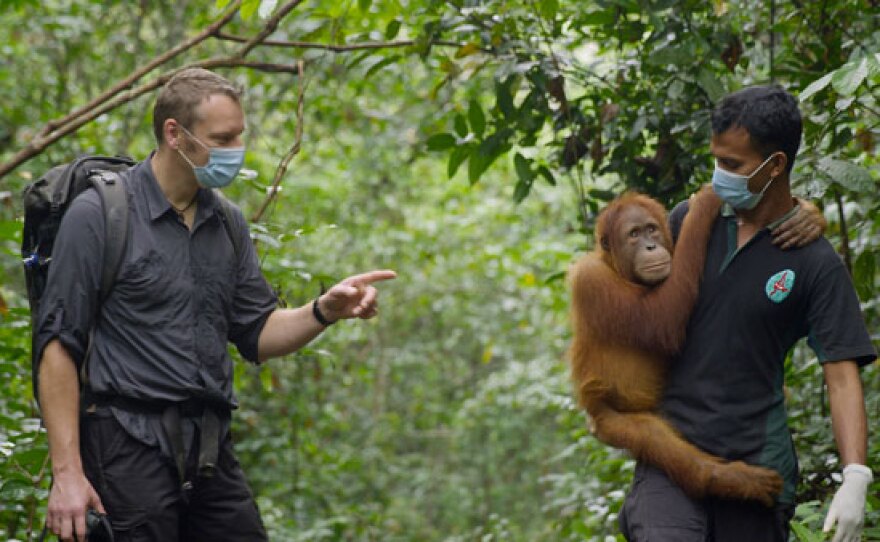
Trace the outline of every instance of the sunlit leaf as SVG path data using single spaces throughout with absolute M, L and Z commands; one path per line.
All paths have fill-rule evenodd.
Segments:
M 854 61 L 846 64 L 834 72 L 831 79 L 831 83 L 834 89 L 841 95 L 848 96 L 852 94 L 862 83 L 868 75 L 868 63 L 867 58 L 861 58 L 860 60 Z
M 804 102 L 821 90 L 828 86 L 832 78 L 833 73 L 829 73 L 812 82 L 800 93 L 799 98 L 800 102 Z
M 482 359 L 482 363 L 486 364 L 492 361 L 493 353 L 493 349 L 491 343 L 484 348 L 483 353 L 481 357 Z
M 839 111 L 845 110 L 849 108 L 855 100 L 855 96 L 848 96 L 846 97 L 842 97 L 835 102 L 835 108 Z
M 480 51 L 479 45 L 475 43 L 466 43 L 457 50 L 455 54 L 455 58 L 461 58 L 469 56 L 474 54 Z
M 239 12 L 242 19 L 248 20 L 255 14 L 261 3 L 261 0 L 243 0 Z

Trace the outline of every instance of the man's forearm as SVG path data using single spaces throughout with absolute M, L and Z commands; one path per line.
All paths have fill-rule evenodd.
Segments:
M 53 340 L 44 349 L 39 370 L 39 393 L 42 415 L 48 436 L 53 472 L 58 473 L 63 471 L 82 472 L 82 466 L 80 453 L 79 412 L 79 384 L 76 366 L 72 359 L 58 340 Z
M 264 326 L 259 338 L 258 349 L 258 356 L 260 361 L 264 361 L 270 358 L 286 355 L 295 351 L 307 344 L 323 331 L 324 327 L 317 321 L 312 313 L 311 303 L 294 309 L 276 309 L 269 317 Z
M 831 410 L 832 426 L 842 465 L 853 464 L 866 464 L 867 456 L 867 425 L 863 392 L 858 367 L 853 361 L 827 362 L 824 368 Z

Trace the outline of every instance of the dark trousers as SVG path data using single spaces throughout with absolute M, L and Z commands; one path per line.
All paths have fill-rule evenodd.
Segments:
M 228 435 L 220 444 L 217 468 L 213 477 L 207 478 L 192 477 L 192 486 L 185 499 L 176 470 L 169 461 L 161 456 L 158 447 L 147 446 L 130 436 L 108 410 L 84 415 L 81 425 L 81 444 L 83 465 L 87 476 L 99 495 L 112 523 L 116 542 L 161 541 L 167 542 L 230 541 L 262 542 L 268 539 L 252 495 L 233 452 L 231 439 Z M 198 452 L 194 449 L 188 461 L 188 471 L 195 472 Z
M 793 505 L 778 505 L 773 508 L 768 508 L 759 503 L 709 498 L 699 500 L 691 499 L 659 469 L 640 463 L 636 468 L 632 487 L 624 502 L 619 519 L 621 531 L 628 542 L 787 542 L 789 534 L 789 523 L 794 511 Z

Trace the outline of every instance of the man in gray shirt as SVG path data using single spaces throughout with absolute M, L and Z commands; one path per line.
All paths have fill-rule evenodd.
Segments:
M 346 278 L 310 303 L 295 309 L 278 309 L 276 297 L 262 276 L 244 218 L 238 208 L 227 218 L 215 189 L 229 184 L 239 171 L 245 154 L 241 136 L 246 126 L 238 88 L 206 69 L 187 69 L 174 76 L 161 91 L 154 109 L 153 127 L 159 148 L 125 175 L 130 211 L 126 250 L 113 288 L 104 300 L 99 300 L 104 248 L 104 217 L 98 195 L 91 189 L 76 199 L 65 215 L 54 246 L 51 269 L 35 331 L 39 368 L 39 397 L 49 441 L 53 478 L 46 525 L 63 540 L 83 539 L 87 509 L 109 513 L 116 540 L 266 540 L 266 535 L 252 496 L 233 453 L 229 429 L 230 413 L 237 405 L 232 386 L 232 363 L 226 348 L 230 340 L 251 363 L 297 351 L 338 319 L 374 317 L 377 313 L 377 289 L 371 283 L 396 277 L 393 271 L 374 271 Z M 88 356 L 88 383 L 81 394 L 78 373 L 87 355 L 90 333 L 94 334 Z

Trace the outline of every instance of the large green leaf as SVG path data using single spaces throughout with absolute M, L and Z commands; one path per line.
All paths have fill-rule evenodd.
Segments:
M 460 114 L 456 114 L 454 118 L 454 127 L 456 134 L 460 137 L 464 138 L 468 133 L 468 126 L 464 116 Z
M 559 9 L 559 0 L 539 0 L 538 4 L 540 13 L 543 18 L 547 20 L 553 20 L 555 17 Z
M 852 95 L 868 76 L 868 58 L 861 58 L 861 59 L 848 63 L 832 73 L 831 83 L 834 89 L 840 94 L 847 96 Z
M 426 142 L 426 147 L 432 151 L 441 151 L 452 147 L 455 145 L 456 139 L 452 134 L 444 133 L 440 133 L 430 136 Z
M 822 90 L 830 84 L 832 79 L 833 73 L 829 73 L 811 83 L 800 93 L 799 98 L 802 103 L 818 92 Z
M 251 18 L 257 11 L 261 5 L 261 0 L 243 0 L 239 12 L 243 20 L 247 20 Z
M 520 153 L 515 153 L 514 160 L 515 170 L 520 181 L 530 185 L 536 176 L 535 172 L 531 169 L 530 161 Z
M 817 164 L 817 168 L 833 181 L 842 186 L 854 192 L 868 192 L 876 190 L 876 186 L 869 171 L 862 167 L 851 162 L 825 157 L 820 160 Z
M 468 118 L 471 129 L 478 138 L 482 137 L 485 129 L 486 120 L 482 108 L 477 100 L 471 100 L 469 104 L 468 113 Z
M 398 19 L 392 19 L 387 25 L 384 34 L 386 40 L 392 40 L 396 38 L 401 28 L 401 21 Z
M 463 161 L 467 159 L 470 154 L 471 150 L 470 146 L 463 145 L 455 148 L 449 156 L 447 167 L 447 175 L 450 179 L 455 175 Z
M 721 74 L 707 69 L 701 69 L 697 78 L 701 88 L 705 91 L 712 102 L 716 102 L 722 98 L 726 92 L 724 85 L 721 79 Z

